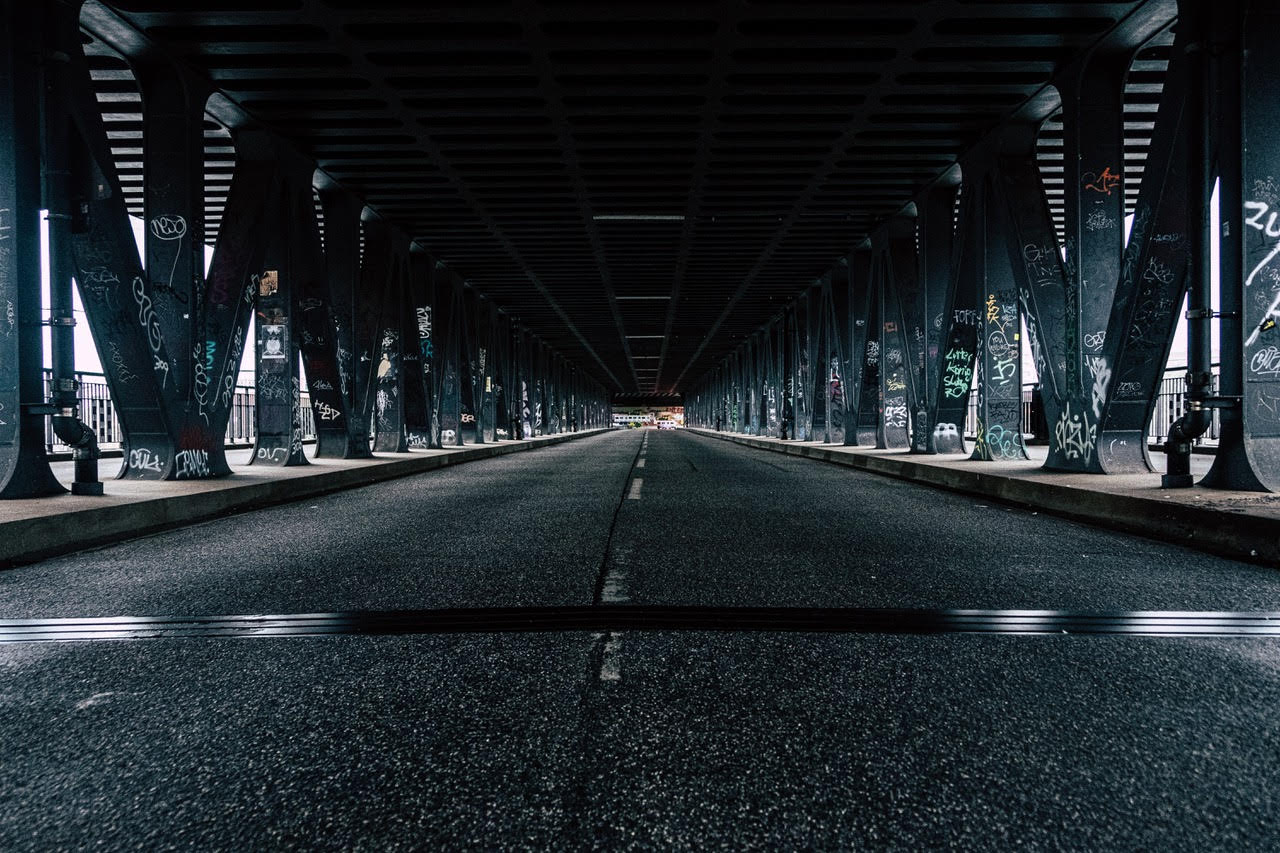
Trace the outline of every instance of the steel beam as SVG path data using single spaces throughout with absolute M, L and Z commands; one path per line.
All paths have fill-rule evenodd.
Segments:
M 24 2 L 0 1 L 0 300 L 5 314 L 0 319 L 0 498 L 28 498 L 62 493 L 66 491 L 52 474 L 43 445 L 45 424 L 41 326 L 39 213 L 41 201 L 40 162 L 40 68 L 43 60 L 31 46 L 40 44 L 39 10 Z
M 918 288 L 915 252 L 915 218 L 900 216 L 892 219 L 872 237 L 872 245 L 877 257 L 875 268 L 881 308 L 880 325 L 880 365 L 879 378 L 880 416 L 877 423 L 876 447 L 882 449 L 905 449 L 911 446 L 912 373 L 902 304 L 904 300 L 914 303 Z
M 208 362 L 203 325 L 204 253 L 204 112 L 210 89 L 207 83 L 199 80 L 178 65 L 151 54 L 133 65 L 142 96 L 146 267 L 151 287 L 154 309 L 167 336 L 174 365 L 172 378 L 190 406 L 194 401 L 195 362 Z
M 1028 458 L 1021 433 L 1021 358 L 1018 285 L 1008 260 L 1009 224 L 1001 214 L 994 188 L 995 177 L 989 174 L 976 191 L 974 228 L 981 233 L 973 235 L 982 248 L 974 254 L 980 261 L 979 291 L 982 301 L 979 309 L 977 347 L 978 378 L 977 389 L 978 422 L 972 459 L 986 461 Z M 1029 330 L 1036 326 L 1029 318 L 1027 324 Z
M 461 358 L 460 324 L 463 320 L 461 302 L 461 282 L 444 264 L 437 264 L 433 274 L 434 325 L 433 330 L 435 360 L 433 370 L 437 377 L 439 391 L 436 401 L 436 418 L 440 424 L 442 446 L 463 446 L 461 426 Z
M 1187 284 L 1189 215 L 1188 146 L 1188 112 L 1203 107 L 1187 103 L 1186 52 L 1190 28 L 1182 27 L 1177 31 L 1158 111 L 1106 334 L 1101 361 L 1090 354 L 1089 406 L 1078 407 L 1087 429 L 1077 430 L 1072 426 L 1076 413 L 1054 415 L 1046 399 L 1054 445 L 1069 455 L 1073 450 L 1088 456 L 1090 443 L 1096 444 L 1097 469 L 1107 473 L 1145 472 L 1153 470 L 1147 450 L 1146 435 L 1176 327 Z M 1093 414 L 1100 409 L 1095 439 Z
M 827 359 L 827 395 L 830 414 L 830 431 L 829 442 L 839 445 L 845 445 L 847 435 L 853 425 L 850 421 L 848 378 L 851 374 L 850 366 L 852 317 L 851 308 L 850 272 L 848 258 L 842 258 L 832 270 L 827 282 L 828 328 L 828 339 L 830 343 Z
M 861 314 L 863 345 L 860 351 L 862 366 L 857 405 L 857 427 L 854 442 L 860 446 L 879 446 L 883 407 L 881 385 L 882 288 L 880 284 L 880 258 L 877 252 L 869 251 L 865 253 L 855 253 L 855 318 L 859 318 L 856 282 L 860 280 L 866 281 L 863 299 L 859 300 L 863 308 Z M 865 270 L 865 277 L 857 274 Z
M 382 452 L 408 452 L 404 410 L 403 326 L 408 314 L 406 301 L 411 265 L 407 244 L 402 244 L 404 250 L 396 251 L 392 258 L 379 327 L 375 374 L 372 381 L 375 387 L 373 424 L 375 433 L 374 450 Z
M 415 252 L 410 255 L 409 281 L 406 290 L 406 303 L 405 321 L 402 325 L 406 443 L 409 448 L 436 448 L 440 446 L 438 425 L 433 429 L 433 401 L 435 394 L 433 378 L 433 323 L 430 290 L 430 278 L 435 262 L 427 253 Z
M 965 453 L 964 427 L 967 417 L 969 396 L 972 390 L 979 336 L 978 294 L 985 267 L 985 248 L 981 181 L 974 182 L 967 172 L 960 190 L 959 225 L 942 314 L 942 330 L 939 338 L 941 355 L 936 379 L 931 383 L 930 448 L 934 453 Z
M 355 295 L 360 285 L 359 253 L 362 203 L 354 197 L 337 189 L 327 188 L 319 191 L 324 225 L 324 253 L 328 284 L 329 313 L 334 327 L 336 365 L 339 390 L 344 402 L 345 435 L 334 434 L 330 430 L 318 431 L 316 453 L 317 458 L 368 458 L 371 454 L 368 439 L 368 423 L 365 417 L 362 399 L 357 396 L 356 368 L 359 363 L 357 359 Z
M 1280 491 L 1280 111 L 1280 60 L 1272 43 L 1280 18 L 1280 9 L 1263 0 L 1240 3 L 1239 28 L 1231 27 L 1232 17 L 1223 14 L 1212 48 L 1219 65 L 1215 75 L 1220 92 L 1215 125 L 1219 130 L 1220 204 L 1223 220 L 1221 244 L 1221 397 L 1225 402 L 1239 397 L 1241 405 L 1223 408 L 1218 456 L 1202 485 L 1227 489 Z M 1240 221 L 1231 229 L 1232 211 L 1239 211 Z
M 293 229 L 289 221 L 273 215 L 270 219 L 272 238 L 264 259 L 264 270 L 257 280 L 255 315 L 255 407 L 256 435 L 251 464 L 285 467 L 309 464 L 303 451 L 300 401 L 299 338 L 293 322 L 295 277 L 299 274 L 297 247 L 290 238 Z M 289 210 L 290 205 L 284 203 L 276 206 L 276 212 Z M 284 185 L 280 190 L 287 199 L 291 188 Z
M 917 234 L 919 273 L 921 285 L 923 338 L 920 367 L 916 375 L 918 397 L 913 424 L 913 452 L 935 453 L 955 451 L 938 449 L 938 437 L 946 447 L 953 437 L 946 429 L 938 431 L 938 400 L 945 356 L 950 350 L 946 347 L 947 323 L 953 309 L 949 300 L 953 278 L 953 257 L 955 253 L 954 226 L 958 184 L 938 182 L 925 191 L 918 205 Z M 958 440 L 963 443 L 954 419 L 948 421 Z

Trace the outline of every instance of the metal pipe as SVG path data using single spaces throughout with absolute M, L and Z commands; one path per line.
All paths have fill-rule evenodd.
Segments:
M 1212 262 L 1210 248 L 1210 202 L 1214 173 L 1214 148 L 1212 135 L 1217 124 L 1219 99 L 1215 86 L 1215 63 L 1206 41 L 1207 21 L 1203 15 L 1185 23 L 1197 27 L 1196 36 L 1188 42 L 1185 60 L 1188 64 L 1189 144 L 1187 176 L 1191 226 L 1188 253 L 1187 339 L 1188 343 L 1188 410 L 1171 426 L 1165 446 L 1167 468 L 1162 480 L 1162 488 L 1185 488 L 1194 485 L 1190 462 L 1193 442 L 1209 429 L 1212 413 L 1204 404 L 1212 394 L 1211 351 L 1211 327 L 1213 316 L 1211 292 Z
M 103 486 L 98 477 L 99 446 L 96 433 L 79 419 L 78 381 L 75 374 L 74 329 L 72 282 L 74 271 L 70 239 L 77 202 L 73 197 L 70 165 L 70 136 L 72 130 L 64 112 L 59 112 L 56 120 L 51 116 L 50 103 L 57 109 L 69 95 L 64 84 L 69 56 L 57 50 L 47 52 L 44 58 L 46 81 L 41 109 L 43 134 L 42 199 L 48 222 L 50 275 L 50 317 L 52 365 L 52 428 L 56 436 L 71 449 L 75 467 L 72 493 L 78 495 L 103 495 Z

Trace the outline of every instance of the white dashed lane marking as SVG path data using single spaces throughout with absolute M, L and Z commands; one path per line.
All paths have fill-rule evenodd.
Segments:
M 609 634 L 603 647 L 599 675 L 599 680 L 607 682 L 616 682 L 622 680 L 622 664 L 621 660 L 622 638 L 621 634 Z
M 644 458 L 640 458 L 636 463 L 636 467 L 641 468 L 645 467 L 646 461 Z
M 630 490 L 627 496 L 628 499 L 637 500 L 642 499 L 640 494 L 643 483 L 643 478 L 635 478 L 632 482 Z
M 601 598 L 602 603 L 611 604 L 625 603 L 629 601 L 627 590 L 625 585 L 626 575 L 616 569 L 607 576 L 602 589 Z

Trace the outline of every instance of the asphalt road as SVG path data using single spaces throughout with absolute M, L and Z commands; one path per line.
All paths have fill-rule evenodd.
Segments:
M 571 632 L 157 640 L 0 645 L 0 850 L 90 849 L 935 849 L 1275 849 L 1280 828 L 1280 640 L 1243 638 L 814 634 L 694 631 Z M 650 604 L 1054 609 L 1099 612 L 1143 609 L 1280 611 L 1280 573 L 922 487 L 680 433 L 628 431 L 461 466 L 0 572 L 0 618 L 332 612 L 367 609 Z

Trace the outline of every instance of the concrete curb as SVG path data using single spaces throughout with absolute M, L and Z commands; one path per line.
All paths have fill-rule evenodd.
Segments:
M 692 433 L 750 447 L 809 458 L 903 480 L 1035 509 L 1083 522 L 1137 534 L 1244 561 L 1280 567 L 1280 519 L 1232 511 L 1047 481 L 1043 479 L 969 471 L 918 461 L 919 457 L 898 458 L 844 451 L 808 444 L 782 444 L 754 437 L 689 428 Z
M 350 462 L 340 468 L 310 472 L 301 468 L 287 470 L 298 474 L 251 482 L 237 482 L 235 477 L 214 481 L 197 481 L 191 485 L 217 484 L 214 488 L 152 498 L 126 499 L 107 505 L 78 508 L 0 522 L 0 567 L 8 567 L 151 534 L 165 530 L 264 507 L 288 503 L 431 471 L 444 467 L 536 449 L 613 431 L 611 427 L 542 437 L 524 441 L 479 445 L 432 455 L 380 456 L 368 462 Z M 102 501 L 100 497 L 80 501 Z

